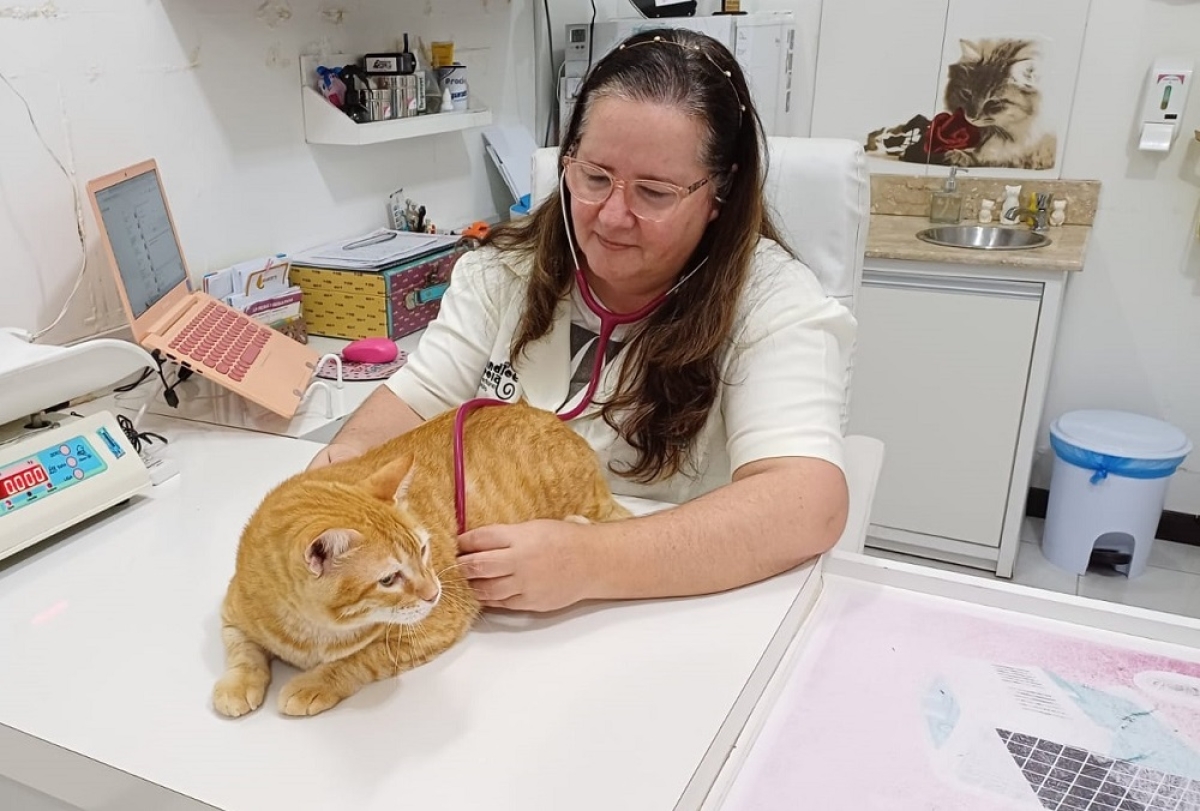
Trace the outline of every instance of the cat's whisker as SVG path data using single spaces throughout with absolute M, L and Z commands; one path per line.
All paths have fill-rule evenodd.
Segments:
M 460 567 L 465 564 L 461 562 L 456 562 L 449 565 L 438 571 L 435 576 L 439 579 L 447 572 L 453 569 Z
M 399 673 L 400 669 L 400 650 L 403 637 L 403 625 L 396 622 L 390 622 L 385 632 L 385 645 L 386 651 L 392 663 L 394 672 Z M 397 641 L 396 648 L 393 652 L 388 640 L 393 626 L 397 629 Z M 397 614 L 399 610 L 394 608 L 392 614 Z

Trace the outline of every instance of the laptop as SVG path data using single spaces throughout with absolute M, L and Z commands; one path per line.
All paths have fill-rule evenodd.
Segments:
M 151 159 L 88 182 L 87 188 L 106 254 L 134 337 L 140 345 L 287 419 L 295 414 L 321 357 L 315 350 L 260 323 L 206 293 L 190 290 L 190 279 L 155 161 Z

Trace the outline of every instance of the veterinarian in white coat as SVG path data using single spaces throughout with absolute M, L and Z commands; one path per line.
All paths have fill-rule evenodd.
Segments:
M 486 606 L 545 611 L 588 599 L 621 599 L 705 593 L 736 587 L 786 570 L 834 545 L 846 521 L 848 494 L 842 469 L 841 420 L 855 322 L 848 310 L 824 293 L 813 274 L 780 245 L 762 198 L 762 136 L 743 76 L 734 58 L 716 41 L 690 31 L 638 33 L 596 65 L 585 82 L 564 142 L 560 189 L 525 221 L 496 229 L 485 246 L 459 260 L 440 310 L 410 362 L 365 402 L 312 464 L 316 466 L 349 457 L 476 397 L 526 401 L 564 416 L 607 465 L 613 491 L 681 504 L 675 509 L 610 524 L 587 525 L 552 520 L 479 528 L 460 536 L 461 565 Z

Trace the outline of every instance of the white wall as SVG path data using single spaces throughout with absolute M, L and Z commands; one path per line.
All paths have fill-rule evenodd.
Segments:
M 533 125 L 533 13 L 527 0 L 69 0 L 0 0 L 0 70 L 28 100 L 39 127 L 72 174 L 85 210 L 90 258 L 84 284 L 60 327 L 45 337 L 59 343 L 123 324 L 83 189 L 87 180 L 150 156 L 158 159 L 192 275 L 262 253 L 297 249 L 385 223 L 385 196 L 397 187 L 428 206 L 433 221 L 455 227 L 508 209 L 494 171 L 486 164 L 478 130 L 363 147 L 308 145 L 304 140 L 298 55 L 392 49 L 404 31 L 431 39 L 454 39 L 458 58 L 467 65 L 471 92 L 495 110 L 497 122 Z M 50 324 L 66 299 L 79 267 L 70 185 L 42 149 L 17 98 L 0 82 L 0 315 L 0 324 L 36 330 Z
M 1092 0 L 1062 177 L 1102 180 L 1101 203 L 1083 271 L 1069 280 L 1041 436 L 1046 443 L 1049 420 L 1074 408 L 1121 408 L 1172 421 L 1200 447 L 1200 242 L 1195 238 L 1200 209 L 1200 145 L 1192 133 L 1200 127 L 1200 91 L 1193 85 L 1180 137 L 1166 156 L 1138 152 L 1136 120 L 1140 114 L 1144 80 L 1155 57 L 1171 54 L 1188 55 L 1200 67 L 1200 3 L 1186 0 Z M 1200 453 L 1197 449 L 1171 481 L 1167 508 L 1200 514 Z M 1035 484 L 1047 486 L 1050 455 L 1044 452 L 1036 470 Z

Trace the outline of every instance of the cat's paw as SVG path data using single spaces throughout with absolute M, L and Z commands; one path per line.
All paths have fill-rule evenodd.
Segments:
M 294 678 L 282 689 L 279 699 L 279 709 L 283 714 L 291 716 L 312 716 L 328 710 L 340 702 L 343 697 L 326 686 L 303 675 Z
M 268 680 L 256 678 L 237 672 L 226 673 L 217 683 L 213 692 L 213 706 L 218 713 L 227 717 L 236 718 L 247 714 L 261 706 L 265 697 Z
M 566 522 L 581 524 L 589 524 L 593 522 L 591 520 L 581 515 L 569 515 L 562 519 Z

